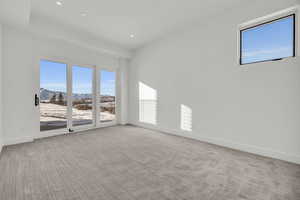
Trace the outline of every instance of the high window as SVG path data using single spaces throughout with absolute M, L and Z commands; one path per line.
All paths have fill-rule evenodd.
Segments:
M 260 24 L 240 30 L 240 65 L 261 62 L 278 60 L 289 57 L 295 57 L 295 14 L 287 16 Z

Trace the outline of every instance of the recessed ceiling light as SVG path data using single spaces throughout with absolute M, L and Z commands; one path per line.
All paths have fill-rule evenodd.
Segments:
M 130 34 L 130 38 L 134 38 L 136 36 L 134 34 Z
M 56 1 L 56 3 L 58 6 L 62 6 L 62 2 L 60 1 Z
M 87 15 L 87 13 L 84 13 L 84 12 L 80 14 L 82 17 L 86 17 Z

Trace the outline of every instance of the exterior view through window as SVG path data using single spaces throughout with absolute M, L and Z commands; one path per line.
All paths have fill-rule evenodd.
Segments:
M 240 65 L 259 62 L 276 60 L 284 58 L 289 57 L 295 56 L 295 15 L 292 15 L 277 19 L 269 22 L 245 29 L 240 31 Z
M 47 61 L 41 61 L 40 64 L 40 131 L 47 131 L 56 129 L 67 128 L 67 103 L 66 99 L 67 83 L 67 66 L 66 64 Z
M 94 66 L 86 66 L 70 65 L 62 63 L 44 60 L 40 60 L 40 107 L 40 131 L 59 131 L 64 132 L 94 127 L 101 127 L 104 123 L 116 122 L 116 71 L 111 71 L 98 69 Z M 100 100 L 96 101 L 97 97 Z
M 101 70 L 100 73 L 100 121 L 103 122 L 110 122 L 115 120 L 116 116 L 116 73 L 111 71 L 103 70 Z
M 77 66 L 73 66 L 72 69 L 72 120 L 73 126 L 78 126 L 92 124 L 93 122 L 93 70 L 92 68 Z

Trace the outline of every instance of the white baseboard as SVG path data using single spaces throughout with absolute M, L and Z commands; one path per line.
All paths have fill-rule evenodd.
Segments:
M 33 136 L 25 136 L 27 137 L 13 138 L 8 138 L 4 140 L 4 146 L 13 145 L 23 143 L 31 142 L 35 139 L 34 138 Z
M 28 136 L 16 138 L 8 138 L 4 140 L 4 142 L 3 146 L 13 145 L 23 143 L 32 142 L 36 139 L 40 139 L 50 137 L 67 134 L 68 133 L 70 132 L 65 131 L 57 131 L 59 132 L 51 131 L 47 132 L 47 131 L 44 133 L 40 133 L 33 136 Z M 118 125 L 114 122 L 111 123 L 103 124 L 100 126 L 87 128 L 81 129 L 76 129 L 75 128 L 74 133 L 84 133 L 85 131 L 94 130 L 107 127 Z
M 290 162 L 300 164 L 300 156 L 293 155 L 286 153 L 272 150 L 251 145 L 246 144 L 242 144 L 218 138 L 214 138 L 204 137 L 194 132 L 188 132 L 177 130 L 159 127 L 153 125 L 149 125 L 142 123 L 131 123 L 132 125 L 140 127 L 157 131 L 179 136 L 193 139 L 209 143 L 234 149 L 251 153 L 267 157 L 273 158 Z M 38 137 L 34 136 L 28 136 L 20 138 L 10 138 L 5 140 L 3 145 L 0 144 L 0 154 L 3 146 L 11 145 L 29 142 L 33 142 L 34 139 L 53 136 L 58 134 L 50 134 L 48 135 L 42 135 Z
M 141 123 L 131 123 L 132 125 L 157 131 L 163 132 L 165 133 L 179 136 L 193 139 L 209 143 L 214 144 L 225 147 L 246 152 L 255 154 L 263 156 L 277 159 L 281 160 L 298 164 L 300 164 L 300 156 L 294 155 L 289 154 L 284 152 L 280 152 L 268 149 L 255 146 L 246 144 L 242 144 L 218 138 L 212 138 L 200 136 L 199 133 L 182 131 L 180 130 L 174 130 L 166 128 L 158 127 L 153 125 L 149 125 Z
M 3 146 L 2 142 L 0 140 L 0 154 L 1 154 Z

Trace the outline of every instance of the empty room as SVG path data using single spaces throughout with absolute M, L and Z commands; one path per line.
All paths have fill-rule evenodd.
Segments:
M 300 200 L 300 0 L 100 0 L 0 0 L 0 200 Z

